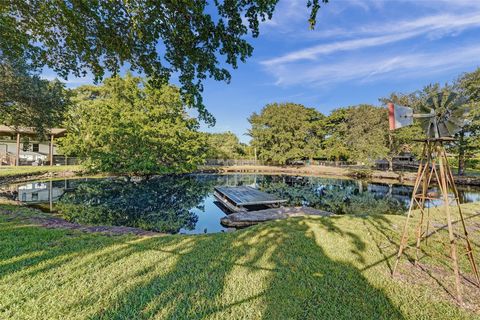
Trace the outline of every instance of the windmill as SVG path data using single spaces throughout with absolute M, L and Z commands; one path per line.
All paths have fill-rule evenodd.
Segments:
M 455 277 L 456 296 L 458 303 L 463 304 L 457 248 L 457 242 L 463 241 L 466 249 L 466 254 L 470 263 L 478 287 L 480 287 L 479 273 L 473 255 L 473 251 L 462 211 L 460 205 L 459 194 L 455 184 L 453 175 L 447 159 L 444 143 L 454 141 L 453 137 L 455 133 L 459 132 L 466 123 L 466 117 L 468 113 L 465 100 L 455 93 L 438 93 L 430 95 L 416 110 L 409 107 L 388 104 L 390 130 L 412 125 L 416 118 L 425 133 L 425 139 L 415 140 L 424 143 L 409 208 L 402 234 L 400 245 L 392 272 L 392 276 L 395 275 L 399 262 L 405 249 L 408 245 L 409 224 L 413 209 L 419 208 L 420 218 L 415 231 L 416 236 L 415 253 L 415 265 L 418 265 L 420 247 L 423 240 L 427 246 L 428 238 L 434 234 L 439 234 L 430 220 L 430 204 L 441 202 L 442 206 L 441 211 L 447 223 L 438 229 L 448 229 L 448 243 L 453 272 Z M 434 179 L 438 188 L 438 192 L 432 192 L 431 187 L 434 187 Z M 454 227 L 460 226 L 460 232 L 455 232 Z M 453 216 L 459 217 L 456 221 Z M 434 230 L 429 230 L 432 226 Z

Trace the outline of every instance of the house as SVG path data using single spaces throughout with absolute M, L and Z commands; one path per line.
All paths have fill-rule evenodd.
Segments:
M 0 165 L 48 165 L 56 163 L 55 162 L 53 157 L 60 156 L 58 149 L 55 145 L 55 139 L 64 136 L 66 133 L 66 129 L 60 128 L 51 128 L 47 130 L 48 141 L 38 141 L 38 139 L 34 128 L 10 127 L 11 126 L 0 125 Z

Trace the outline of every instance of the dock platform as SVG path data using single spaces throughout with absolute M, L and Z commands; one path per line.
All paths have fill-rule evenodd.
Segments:
M 291 217 L 310 216 L 331 216 L 333 213 L 308 207 L 283 207 L 279 208 L 271 208 L 263 210 L 244 212 L 237 212 L 221 218 L 221 224 L 226 227 L 242 228 L 268 221 L 286 219 Z
M 232 211 L 238 212 L 241 211 L 247 211 L 246 206 L 257 206 L 264 205 L 268 206 L 273 205 L 278 205 L 287 201 L 287 200 L 279 198 L 273 195 L 263 192 L 251 187 L 247 186 L 239 186 L 237 187 L 215 187 L 214 190 L 215 190 L 214 195 L 223 205 Z

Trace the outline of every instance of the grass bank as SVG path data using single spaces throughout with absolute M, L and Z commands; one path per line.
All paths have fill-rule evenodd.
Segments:
M 309 166 L 252 166 L 248 165 L 242 166 L 236 166 L 216 167 L 217 170 L 228 173 L 239 172 L 277 173 L 280 174 L 305 175 L 331 176 L 344 177 L 351 177 L 358 171 L 368 172 L 369 178 L 381 180 L 397 180 L 401 179 L 410 180 L 415 180 L 415 173 L 408 172 L 400 174 L 395 172 L 372 170 L 358 170 L 345 167 L 339 167 L 319 166 L 315 165 Z M 212 170 L 214 167 L 210 167 Z
M 82 168 L 79 166 L 68 165 L 70 166 L 0 166 L 0 180 L 19 178 L 33 176 L 38 176 L 47 174 L 72 173 L 82 171 Z
M 458 308 L 447 292 L 454 292 L 451 276 L 435 260 L 436 253 L 442 252 L 436 245 L 429 245 L 422 266 L 436 268 L 434 273 L 424 272 L 402 259 L 399 278 L 391 279 L 390 274 L 404 218 L 400 216 L 349 216 L 296 218 L 268 223 L 231 233 L 190 236 L 112 236 L 80 232 L 75 230 L 49 229 L 38 227 L 31 218 L 38 213 L 30 209 L 8 205 L 0 205 L 0 293 L 0 319 L 275 319 L 478 319 L 480 302 L 477 293 L 468 303 L 473 310 Z M 480 227 L 480 203 L 464 205 L 470 225 Z M 480 255 L 480 233 L 478 229 L 472 233 L 478 259 Z M 461 260 L 462 267 L 467 267 L 467 261 Z

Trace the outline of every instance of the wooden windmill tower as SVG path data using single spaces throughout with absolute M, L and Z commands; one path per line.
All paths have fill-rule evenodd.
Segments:
M 412 108 L 388 104 L 390 128 L 392 130 L 413 124 L 414 117 L 419 121 L 426 135 L 425 139 L 417 140 L 423 143 L 423 148 L 408 212 L 404 227 L 398 252 L 392 273 L 394 277 L 403 252 L 408 245 L 410 222 L 413 210 L 418 209 L 420 217 L 415 232 L 416 237 L 415 248 L 415 264 L 418 263 L 422 241 L 426 246 L 430 237 L 434 234 L 440 236 L 443 230 L 448 229 L 448 242 L 441 242 L 449 248 L 449 255 L 455 279 L 456 296 L 459 303 L 463 303 L 462 290 L 458 257 L 461 251 L 457 244 L 463 242 L 466 252 L 476 283 L 480 288 L 480 279 L 465 221 L 460 205 L 459 195 L 450 166 L 448 162 L 444 144 L 453 141 L 453 135 L 460 131 L 465 122 L 467 110 L 464 103 L 456 93 L 447 94 L 439 93 L 431 96 L 419 109 L 420 113 L 414 113 Z M 446 224 L 438 225 L 433 224 L 429 209 L 433 205 L 440 205 L 440 213 Z

